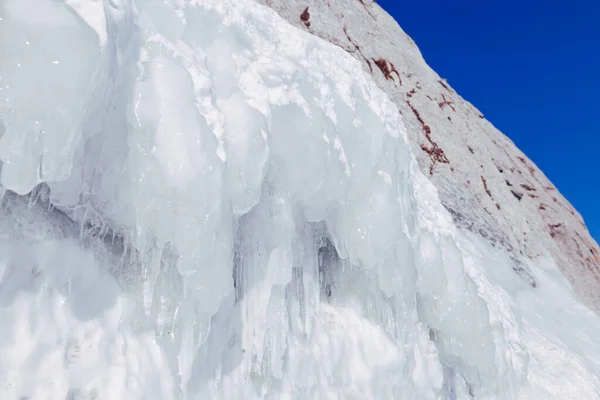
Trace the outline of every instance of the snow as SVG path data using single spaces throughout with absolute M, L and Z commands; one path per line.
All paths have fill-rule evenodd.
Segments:
M 528 267 L 536 273 L 537 289 L 512 272 L 510 255 L 456 229 L 434 186 L 421 174 L 408 142 L 406 126 L 397 108 L 344 50 L 297 30 L 268 9 L 246 0 L 154 1 L 59 2 L 47 0 L 7 0 L 0 5 L 0 138 L 1 184 L 5 193 L 0 211 L 0 398 L 222 399 L 285 398 L 436 399 L 597 398 L 600 388 L 600 346 L 594 342 L 600 319 L 579 303 L 551 257 Z

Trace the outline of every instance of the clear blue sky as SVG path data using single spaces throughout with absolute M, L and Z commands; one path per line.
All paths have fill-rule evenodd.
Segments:
M 600 0 L 507 0 L 499 1 L 477 0 L 376 0 L 378 4 L 391 14 L 418 45 L 428 64 L 450 83 L 462 96 L 480 109 L 491 122 L 513 140 L 541 169 L 582 215 L 592 235 L 600 243 Z

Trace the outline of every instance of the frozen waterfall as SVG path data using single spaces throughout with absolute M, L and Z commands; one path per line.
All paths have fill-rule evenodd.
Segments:
M 247 0 L 5 0 L 0 3 L 0 146 L 2 206 L 0 213 L 0 399 L 540 399 L 596 399 L 600 390 L 600 343 L 596 340 L 600 319 L 580 304 L 550 258 L 531 268 L 539 284 L 535 289 L 514 272 L 508 255 L 456 230 L 431 183 L 421 174 L 412 155 L 399 111 L 344 50 L 295 29 L 270 10 Z

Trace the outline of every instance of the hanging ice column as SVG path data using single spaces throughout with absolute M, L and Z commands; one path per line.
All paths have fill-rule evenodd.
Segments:
M 420 174 L 411 153 L 399 112 L 345 51 L 294 29 L 271 12 L 249 1 L 215 0 L 180 5 L 179 1 L 105 1 L 106 27 L 94 26 L 103 38 L 101 57 L 77 30 L 73 35 L 87 50 L 64 46 L 56 55 L 58 61 L 77 66 L 79 80 L 70 80 L 71 70 L 38 69 L 44 52 L 30 50 L 19 41 L 2 49 L 0 76 L 11 84 L 11 95 L 0 103 L 0 117 L 6 133 L 0 141 L 3 186 L 22 194 L 44 180 L 51 189 L 50 199 L 82 226 L 121 236 L 133 256 L 113 267 L 127 292 L 138 294 L 127 309 L 136 333 L 154 333 L 174 381 L 173 398 L 261 398 L 286 394 L 315 398 L 331 396 L 436 399 L 443 391 L 442 363 L 448 370 L 446 385 L 454 386 L 455 375 L 482 394 L 503 389 L 513 377 L 496 367 L 505 354 L 496 350 L 494 338 L 502 335 L 501 327 L 492 330 L 485 302 L 478 296 L 476 284 L 466 275 L 451 220 L 440 205 L 432 185 Z M 2 37 L 13 37 L 19 32 L 34 32 L 36 21 L 22 16 L 21 0 L 11 0 L 2 7 Z M 27 0 L 51 9 L 52 27 L 63 27 L 72 11 L 63 3 Z M 35 74 L 41 82 L 34 106 L 15 97 Z M 47 84 L 59 80 L 68 94 L 57 103 Z M 39 132 L 52 132 L 60 146 L 53 148 Z M 72 164 L 69 177 L 64 174 L 65 153 Z M 42 35 L 54 39 L 62 30 L 48 29 Z M 79 31 L 90 31 L 81 19 L 76 19 Z M 34 131 L 22 128 L 38 124 Z

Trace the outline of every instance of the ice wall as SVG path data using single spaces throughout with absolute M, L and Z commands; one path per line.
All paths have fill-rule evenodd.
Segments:
M 527 374 L 528 355 L 519 344 L 519 318 L 509 311 L 501 324 L 492 300 L 465 270 L 465 250 L 432 185 L 421 175 L 410 152 L 399 111 L 362 71 L 358 63 L 341 49 L 293 29 L 269 10 L 248 1 L 218 0 L 195 1 L 107 0 L 102 3 L 8 0 L 0 4 L 0 157 L 2 190 L 8 190 L 3 217 L 14 230 L 2 236 L 2 314 L 6 323 L 0 343 L 0 395 L 11 398 L 49 393 L 68 398 L 356 398 L 367 399 L 514 398 Z M 20 196 L 33 190 L 31 207 Z M 24 237 L 17 243 L 9 238 L 16 232 Z M 35 360 L 50 360 L 35 368 Z

